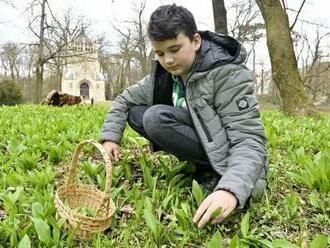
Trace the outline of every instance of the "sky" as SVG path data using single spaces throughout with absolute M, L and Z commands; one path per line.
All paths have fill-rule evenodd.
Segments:
M 49 3 L 56 16 L 58 15 L 65 9 L 71 8 L 76 15 L 85 16 L 92 24 L 92 34 L 96 36 L 104 35 L 115 44 L 116 36 L 113 26 L 119 27 L 123 27 L 126 21 L 134 18 L 133 9 L 133 2 L 137 3 L 140 1 L 124 0 L 49 0 Z M 14 8 L 0 1 L 0 44 L 9 41 L 25 43 L 26 42 L 35 41 L 35 38 L 27 28 L 30 12 L 25 10 L 33 0 L 11 0 L 16 7 Z M 150 15 L 159 5 L 173 3 L 187 7 L 194 14 L 199 30 L 214 30 L 212 4 L 212 0 L 178 0 L 174 1 L 166 0 L 146 0 L 145 18 L 147 21 Z M 297 22 L 297 30 L 302 30 L 310 34 L 312 39 L 315 32 L 316 26 L 310 23 L 321 23 L 323 32 L 330 32 L 330 16 L 329 12 L 330 6 L 330 1 L 322 0 L 307 0 L 299 18 L 309 22 Z M 265 38 L 257 44 L 256 52 L 258 60 L 269 64 L 268 55 Z M 234 13 L 229 8 L 235 0 L 226 0 L 227 14 L 228 22 L 233 22 Z M 298 9 L 302 0 L 287 0 L 289 9 Z M 289 11 L 289 15 L 292 21 L 294 17 L 294 12 Z M 324 49 L 330 49 L 330 40 Z
M 126 20 L 128 20 L 134 17 L 132 8 L 134 8 L 133 2 L 138 2 L 140 1 L 124 0 L 56 0 L 48 0 L 54 12 L 60 14 L 62 9 L 72 8 L 73 12 L 77 15 L 85 16 L 93 25 L 93 32 L 96 34 L 104 34 L 108 35 L 113 32 L 112 25 L 120 25 Z M 11 0 L 18 7 L 14 9 L 7 5 L 0 3 L 0 32 L 0 42 L 8 41 L 9 40 L 21 42 L 26 41 L 26 37 L 30 37 L 30 32 L 27 28 L 27 22 L 30 12 L 24 11 L 32 0 Z M 182 5 L 189 8 L 194 14 L 199 26 L 203 29 L 213 29 L 212 1 L 206 1 L 202 4 L 196 4 L 200 1 L 192 0 L 167 1 L 165 0 L 146 0 L 146 7 L 145 16 L 147 20 L 152 12 L 154 10 L 160 5 L 174 2 L 179 5 Z

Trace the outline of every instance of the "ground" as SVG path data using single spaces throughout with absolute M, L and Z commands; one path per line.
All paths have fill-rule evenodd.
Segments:
M 65 182 L 74 148 L 81 140 L 90 139 L 98 140 L 101 128 L 108 106 L 75 106 L 59 108 L 54 107 L 25 105 L 26 106 L 0 107 L 0 200 L 0 247 L 82 247 L 220 247 L 220 240 L 223 240 L 224 247 L 304 247 L 319 248 L 326 247 L 330 237 L 330 131 L 330 115 L 322 114 L 321 120 L 287 117 L 276 111 L 262 111 L 262 118 L 267 132 L 269 159 L 268 188 L 260 201 L 251 202 L 248 208 L 242 211 L 238 210 L 224 222 L 215 226 L 208 225 L 203 229 L 199 229 L 192 222 L 192 217 L 205 193 L 201 187 L 192 180 L 194 166 L 163 153 L 149 153 L 148 142 L 128 128 L 122 141 L 122 159 L 113 165 L 111 196 L 117 208 L 109 229 L 102 234 L 97 235 L 90 241 L 79 242 L 73 239 L 74 233 L 66 229 L 63 221 L 56 219 L 56 209 L 54 203 L 54 194 L 59 186 Z M 94 184 L 104 190 L 105 176 L 104 165 L 100 156 L 94 149 L 88 148 L 80 159 L 79 176 L 81 181 L 86 184 Z

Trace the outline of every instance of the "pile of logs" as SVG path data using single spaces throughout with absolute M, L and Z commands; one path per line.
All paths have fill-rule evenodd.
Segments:
M 84 105 L 85 103 L 84 98 L 81 96 L 76 96 L 65 93 L 59 92 L 56 90 L 54 90 L 47 94 L 47 95 L 41 102 L 40 104 L 45 105 L 59 106 L 68 105 L 77 105 L 75 104 Z

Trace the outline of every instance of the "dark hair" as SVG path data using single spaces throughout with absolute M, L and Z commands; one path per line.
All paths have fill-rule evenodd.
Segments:
M 191 12 L 187 9 L 181 6 L 177 6 L 175 3 L 171 5 L 164 5 L 157 8 L 152 14 L 149 21 L 148 28 L 148 36 L 150 40 L 155 41 L 162 41 L 170 39 L 176 38 L 179 33 L 182 32 L 192 40 L 194 35 L 197 31 L 196 23 L 194 17 Z

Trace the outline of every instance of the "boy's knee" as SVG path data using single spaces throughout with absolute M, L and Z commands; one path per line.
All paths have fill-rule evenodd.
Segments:
M 136 127 L 142 127 L 143 123 L 143 116 L 148 107 L 146 106 L 134 106 L 129 109 L 127 117 L 127 120 L 129 124 L 133 129 Z
M 146 110 L 143 116 L 143 125 L 147 133 L 151 135 L 160 131 L 162 126 L 164 122 L 164 118 L 167 112 L 166 105 L 159 104 L 157 105 L 152 106 Z

